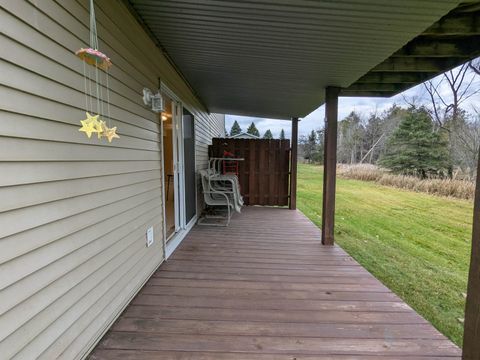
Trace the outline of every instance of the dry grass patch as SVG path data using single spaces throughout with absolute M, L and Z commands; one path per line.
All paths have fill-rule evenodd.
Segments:
M 366 181 L 372 181 L 382 185 L 405 189 L 417 192 L 421 192 L 441 196 L 452 197 L 462 199 L 473 199 L 474 196 L 475 186 L 473 182 L 464 180 L 448 179 L 420 179 L 412 176 L 398 175 L 392 174 L 385 170 L 370 164 L 346 165 L 341 164 L 337 169 L 339 176 L 348 179 L 352 179 Z

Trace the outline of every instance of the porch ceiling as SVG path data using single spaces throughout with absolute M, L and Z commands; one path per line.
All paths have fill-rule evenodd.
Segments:
M 472 57 L 472 47 L 478 49 L 478 41 L 456 57 L 453 52 L 460 47 L 445 40 L 444 47 L 424 46 L 442 34 L 444 27 L 432 25 L 458 5 L 459 0 L 404 0 L 400 2 L 377 0 L 332 0 L 326 1 L 294 0 L 232 1 L 208 0 L 128 0 L 132 9 L 189 83 L 210 111 L 215 112 L 277 118 L 304 117 L 324 102 L 324 87 L 331 86 L 346 88 L 343 95 L 375 95 L 390 96 Z M 427 29 L 431 35 L 406 49 L 402 47 Z M 469 29 L 457 27 L 457 31 L 477 32 L 475 23 Z M 433 63 L 419 58 L 424 56 L 439 58 Z M 449 34 L 451 41 L 456 34 Z M 393 73 L 398 81 L 391 77 Z

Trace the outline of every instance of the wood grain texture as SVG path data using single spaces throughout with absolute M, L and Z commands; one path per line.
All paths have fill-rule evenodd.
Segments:
M 278 208 L 247 207 L 240 215 L 236 215 L 228 228 L 195 227 L 168 261 L 160 267 L 101 341 L 90 356 L 90 360 L 125 359 L 147 360 L 152 359 L 260 359 L 264 360 L 285 359 L 460 359 L 460 350 L 356 262 L 338 246 L 326 247 L 320 244 L 320 230 L 299 212 Z
M 477 169 L 476 192 L 475 191 L 473 226 L 472 237 L 471 255 L 465 312 L 465 322 L 463 348 L 463 360 L 472 360 L 480 358 L 480 343 L 479 339 L 480 333 L 480 157 Z
M 290 140 L 268 139 L 213 138 L 210 150 L 212 157 L 223 157 L 224 151 L 232 153 L 238 158 L 243 158 L 244 160 L 238 163 L 239 168 L 238 175 L 240 185 L 241 193 L 244 199 L 245 205 L 287 206 L 289 202 L 289 154 Z
M 298 118 L 292 118 L 291 129 L 291 136 L 292 144 L 290 156 L 290 187 L 289 191 L 290 195 L 289 203 L 289 207 L 292 211 L 296 209 L 296 203 L 297 181 L 297 164 L 298 158 L 297 154 L 298 146 Z
M 338 114 L 338 96 L 340 89 L 336 87 L 327 87 L 325 90 L 325 110 L 324 153 L 324 161 L 322 219 L 322 244 L 327 245 L 334 245 L 335 206 L 336 186 L 337 142 Z

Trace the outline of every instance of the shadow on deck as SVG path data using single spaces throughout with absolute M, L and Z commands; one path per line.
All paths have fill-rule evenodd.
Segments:
M 90 359 L 133 359 L 137 360 L 170 359 L 286 360 L 317 359 L 405 359 L 460 358 L 460 350 L 337 246 L 324 248 L 320 243 L 320 230 L 300 212 L 277 208 L 248 207 L 233 219 L 229 228 L 195 227 L 168 261 L 160 267 L 93 351 Z

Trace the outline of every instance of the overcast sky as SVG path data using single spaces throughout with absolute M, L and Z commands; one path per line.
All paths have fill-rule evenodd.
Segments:
M 347 116 L 350 112 L 354 110 L 365 117 L 374 112 L 380 113 L 395 104 L 402 106 L 407 106 L 405 98 L 410 100 L 414 97 L 427 102 L 427 97 L 425 93 L 423 85 L 419 85 L 391 98 L 373 98 L 369 97 L 347 98 L 339 98 L 339 121 Z M 231 115 L 226 115 L 226 128 L 228 132 L 236 119 L 244 132 L 246 131 L 251 122 L 254 121 L 262 137 L 267 128 L 271 130 L 274 137 L 278 137 L 282 128 L 284 129 L 287 137 L 290 137 L 291 127 L 291 122 L 282 120 Z M 299 135 L 305 135 L 313 129 L 323 128 L 325 106 L 321 106 L 301 120 L 299 124 Z M 466 100 L 462 107 L 468 111 L 472 111 L 473 105 L 480 109 L 480 94 L 477 94 Z M 449 94 L 447 86 L 441 86 L 440 93 Z M 480 78 L 473 83 L 474 88 L 478 89 L 480 85 Z

